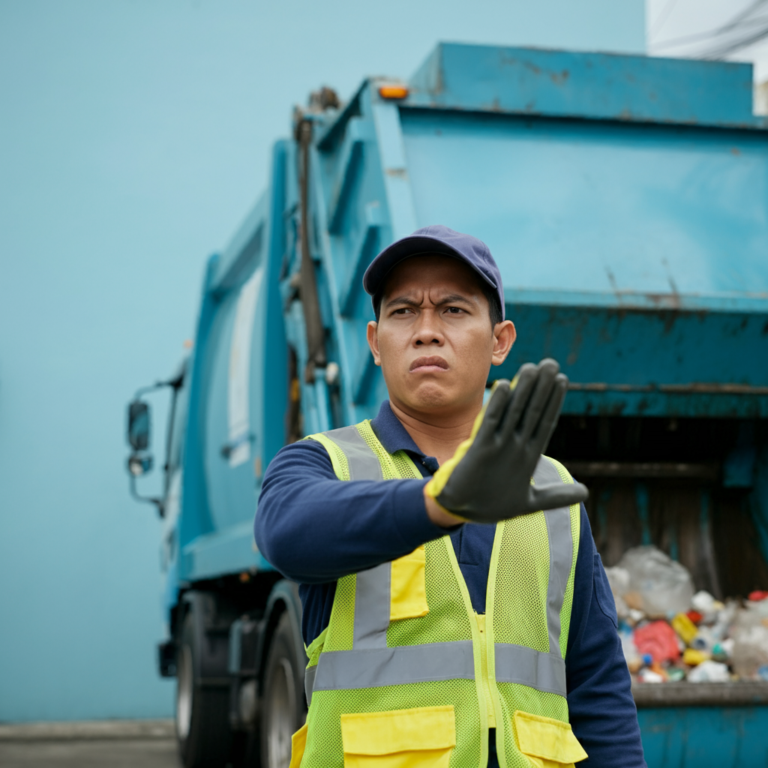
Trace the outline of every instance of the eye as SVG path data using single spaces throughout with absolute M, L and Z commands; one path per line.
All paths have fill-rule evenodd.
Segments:
M 399 308 L 394 310 L 392 313 L 394 315 L 404 315 L 408 313 L 411 313 L 413 310 L 407 307 L 402 307 L 404 308 Z
M 465 313 L 465 310 L 463 308 L 452 306 L 446 308 L 446 312 L 456 315 Z

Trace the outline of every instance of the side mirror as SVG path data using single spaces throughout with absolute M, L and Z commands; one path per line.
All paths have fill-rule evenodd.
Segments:
M 139 400 L 133 400 L 128 407 L 128 424 L 127 431 L 128 442 L 134 451 L 144 451 L 149 447 L 150 441 L 150 409 L 148 404 Z M 135 474 L 132 469 L 131 470 L 132 474 Z
M 153 467 L 153 457 L 148 451 L 151 441 L 151 413 L 149 404 L 140 400 L 143 394 L 154 391 L 162 387 L 170 386 L 176 389 L 180 384 L 181 378 L 178 385 L 175 380 L 168 382 L 158 382 L 154 385 L 142 388 L 137 391 L 132 402 L 129 403 L 127 413 L 127 440 L 132 449 L 127 461 L 127 468 L 130 478 L 130 490 L 133 497 L 139 501 L 152 503 L 157 507 L 160 517 L 164 517 L 164 502 L 162 498 L 154 498 L 141 495 L 137 489 L 137 480 L 151 471 Z
M 151 471 L 153 467 L 153 457 L 149 455 L 142 456 L 137 454 L 132 454 L 128 459 L 128 470 L 132 477 L 136 478 L 144 475 Z

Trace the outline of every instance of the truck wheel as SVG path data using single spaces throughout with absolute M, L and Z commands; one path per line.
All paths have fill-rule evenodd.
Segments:
M 303 672 L 296 657 L 296 641 L 289 616 L 286 612 L 279 620 L 271 642 L 266 664 L 261 727 L 262 768 L 288 768 L 291 757 L 291 737 L 303 724 L 305 717 L 303 686 Z
M 229 689 L 221 686 L 207 686 L 200 673 L 206 642 L 199 642 L 195 628 L 195 618 L 191 610 L 186 617 L 183 625 L 178 656 L 176 714 L 176 730 L 181 761 L 185 768 L 223 768 L 228 764 L 231 745 L 231 732 L 229 722 Z
M 237 732 L 233 734 L 233 743 L 231 759 L 231 768 L 260 768 L 261 764 L 261 753 L 259 736 L 259 732 Z

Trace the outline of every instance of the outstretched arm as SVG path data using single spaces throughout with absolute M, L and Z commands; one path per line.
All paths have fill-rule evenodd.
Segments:
M 287 577 L 306 584 L 324 583 L 404 556 L 426 542 L 446 535 L 447 531 L 430 520 L 425 505 L 423 489 L 428 479 L 341 482 L 337 478 L 325 448 L 319 442 L 304 440 L 283 448 L 271 462 L 264 477 L 255 523 L 256 542 L 261 552 L 273 566 Z

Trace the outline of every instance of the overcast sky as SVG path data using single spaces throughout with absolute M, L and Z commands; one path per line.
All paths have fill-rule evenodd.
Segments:
M 751 22 L 751 28 L 757 29 L 764 24 L 768 28 L 768 0 L 747 0 L 646 0 L 647 32 L 648 52 L 657 55 L 679 56 L 696 55 L 703 47 L 712 45 L 711 40 L 705 39 L 672 45 L 666 44 L 684 37 L 710 32 L 718 29 L 751 6 L 756 5 L 755 18 L 762 18 L 762 22 Z M 768 37 L 758 43 L 727 57 L 732 60 L 754 62 L 756 80 L 762 82 L 768 79 Z

